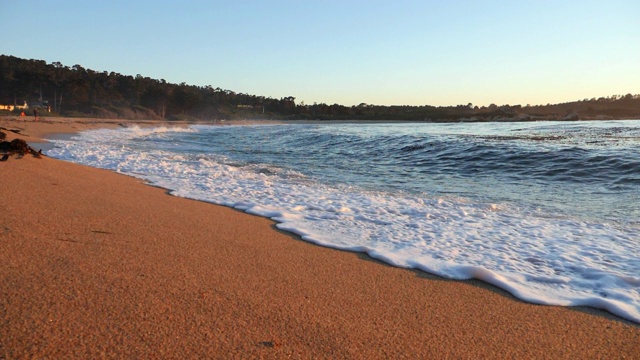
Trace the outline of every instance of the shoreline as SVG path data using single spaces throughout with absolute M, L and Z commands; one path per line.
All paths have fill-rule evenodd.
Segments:
M 8 325 L 0 327 L 0 354 L 9 358 L 20 357 L 63 356 L 80 357 L 151 356 L 176 357 L 182 354 L 227 358 L 232 357 L 395 357 L 407 354 L 461 357 L 577 357 L 634 356 L 640 349 L 640 327 L 603 311 L 589 308 L 541 306 L 525 303 L 492 286 L 476 280 L 466 281 L 447 280 L 416 270 L 398 269 L 359 253 L 341 251 L 312 244 L 275 228 L 273 221 L 217 205 L 167 195 L 167 191 L 126 176 L 53 159 L 25 157 L 0 163 L 8 177 L 1 193 L 9 211 L 1 222 L 0 321 Z M 47 131 L 25 126 L 22 131 L 32 139 L 43 138 Z M 68 121 L 61 129 L 73 132 L 84 124 Z M 90 123 L 96 128 L 120 125 L 116 122 Z

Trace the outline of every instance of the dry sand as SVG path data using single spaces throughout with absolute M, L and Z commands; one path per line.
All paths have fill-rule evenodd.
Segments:
M 275 229 L 272 221 L 211 204 L 168 196 L 165 190 L 149 186 L 134 178 L 48 158 L 21 157 L 0 162 L 2 215 L 0 219 L 0 358 L 84 359 L 103 358 L 354 358 L 359 359 L 386 358 L 640 358 L 640 326 L 592 309 L 540 306 L 524 303 L 499 290 L 478 281 L 449 281 L 420 272 L 391 267 L 361 255 L 315 246 Z M 51 132 L 72 132 L 91 127 L 117 126 L 123 121 L 63 120 L 34 124 L 0 118 L 0 127 L 17 128 L 32 142 Z

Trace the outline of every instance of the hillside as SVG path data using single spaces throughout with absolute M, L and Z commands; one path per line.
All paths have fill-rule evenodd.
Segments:
M 52 115 L 139 119 L 305 119 L 332 120 L 413 120 L 439 122 L 452 121 L 518 121 L 541 120 L 614 119 L 640 118 L 640 95 L 629 94 L 580 100 L 566 103 L 529 106 L 509 105 L 478 107 L 471 104 L 445 107 L 425 106 L 385 106 L 365 104 L 354 106 L 296 103 L 293 96 L 276 99 L 269 97 L 240 93 L 210 86 L 196 86 L 183 83 L 174 84 L 140 75 L 134 76 L 105 71 L 99 72 L 76 65 L 70 67 L 57 62 L 49 64 L 42 60 L 29 60 L 0 54 L 0 105 L 29 104 L 31 108 L 49 109 Z M 14 113 L 20 113 L 22 109 L 14 109 Z M 11 113 L 0 109 L 0 113 Z

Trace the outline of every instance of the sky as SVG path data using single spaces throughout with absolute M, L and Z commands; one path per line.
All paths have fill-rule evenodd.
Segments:
M 299 1 L 287 0 L 252 1 L 76 0 L 0 0 L 0 32 L 3 36 L 0 53 L 27 59 L 37 59 L 72 66 L 78 64 L 88 69 L 164 79 L 168 82 L 217 87 L 237 92 L 276 98 L 295 96 L 296 102 L 353 105 L 363 103 L 381 105 L 423 105 L 446 106 L 472 103 L 477 106 L 558 103 L 588 98 L 640 92 L 640 0 L 520 0 L 516 1 L 426 0 L 363 1 L 359 0 Z

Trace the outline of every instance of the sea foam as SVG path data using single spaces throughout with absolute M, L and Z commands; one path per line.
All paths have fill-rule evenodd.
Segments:
M 348 183 L 324 183 L 302 172 L 265 163 L 239 163 L 226 154 L 211 151 L 204 136 L 187 141 L 188 136 L 217 132 L 221 127 L 197 126 L 185 129 L 143 129 L 135 127 L 112 130 L 101 129 L 84 132 L 68 140 L 56 140 L 50 156 L 111 170 L 143 179 L 154 185 L 169 189 L 172 195 L 220 204 L 276 220 L 278 228 L 299 235 L 302 239 L 328 247 L 361 252 L 398 267 L 418 269 L 452 279 L 478 279 L 502 288 L 524 301 L 540 304 L 571 306 L 588 306 L 606 310 L 623 318 L 640 323 L 640 252 L 638 227 L 600 223 L 554 214 L 540 215 L 530 209 L 509 203 L 482 202 L 455 195 L 437 196 L 379 189 Z M 253 128 L 224 126 L 225 130 L 239 137 Z M 295 132 L 295 126 L 286 129 Z

